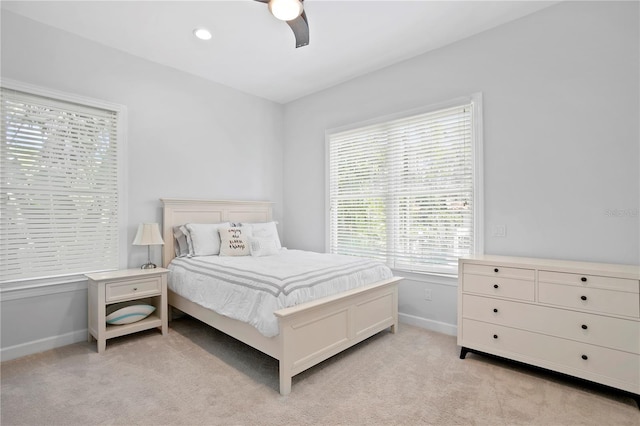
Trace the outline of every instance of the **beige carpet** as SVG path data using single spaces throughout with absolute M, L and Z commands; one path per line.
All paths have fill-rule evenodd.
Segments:
M 163 337 L 155 330 L 108 341 L 106 353 L 98 355 L 94 344 L 81 343 L 3 363 L 1 367 L 1 425 L 168 425 L 410 425 L 423 424 L 446 425 L 640 425 L 640 412 L 632 399 L 611 391 L 585 385 L 550 374 L 470 353 L 465 361 L 459 359 L 455 338 L 402 324 L 397 335 L 384 332 L 337 356 L 295 377 L 291 395 L 282 398 L 277 392 L 278 378 L 276 361 L 190 318 L 173 321 L 168 336 Z

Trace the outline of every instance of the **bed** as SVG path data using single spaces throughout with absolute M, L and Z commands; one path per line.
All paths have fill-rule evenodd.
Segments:
M 167 291 L 169 305 L 249 345 L 279 361 L 279 390 L 282 395 L 291 393 L 292 377 L 334 355 L 386 329 L 394 333 L 398 325 L 398 285 L 401 278 L 391 277 L 369 285 L 275 311 L 279 333 L 271 337 L 266 337 L 250 324 L 221 315 L 194 302 L 171 290 Z M 212 224 L 223 222 L 250 222 L 255 223 L 272 221 L 272 203 L 261 201 L 230 201 L 175 199 L 163 199 L 163 266 L 167 268 L 175 257 L 174 227 L 190 223 Z

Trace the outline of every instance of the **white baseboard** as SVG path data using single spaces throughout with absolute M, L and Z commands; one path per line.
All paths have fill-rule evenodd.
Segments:
M 450 324 L 428 319 L 407 314 L 398 313 L 399 322 L 415 326 L 437 332 L 453 336 L 457 336 L 457 326 L 453 324 Z
M 88 329 L 83 329 L 60 335 L 38 340 L 0 349 L 0 361 L 6 361 L 72 344 L 87 340 Z M 457 326 L 455 325 L 427 319 L 407 314 L 398 313 L 399 322 L 453 336 L 457 336 Z
M 6 361 L 37 353 L 80 342 L 87 340 L 88 330 L 84 329 L 56 336 L 46 338 L 9 347 L 0 349 L 0 361 Z

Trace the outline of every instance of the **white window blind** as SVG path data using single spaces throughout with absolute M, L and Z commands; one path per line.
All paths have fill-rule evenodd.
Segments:
M 328 133 L 329 165 L 329 252 L 381 259 L 394 269 L 425 272 L 456 273 L 458 257 L 474 253 L 475 196 L 474 191 L 474 104 L 468 101 L 463 104 L 390 120 L 353 129 Z
M 118 162 L 117 111 L 106 110 L 40 96 L 3 87 L 1 92 L 0 181 L 1 186 L 0 221 L 0 260 L 1 282 L 68 275 L 117 268 L 119 260 L 118 201 Z

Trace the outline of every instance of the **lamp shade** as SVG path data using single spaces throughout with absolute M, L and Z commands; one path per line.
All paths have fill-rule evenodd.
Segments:
M 163 245 L 164 243 L 160 233 L 158 223 L 143 223 L 138 226 L 137 233 L 132 244 L 135 245 Z

